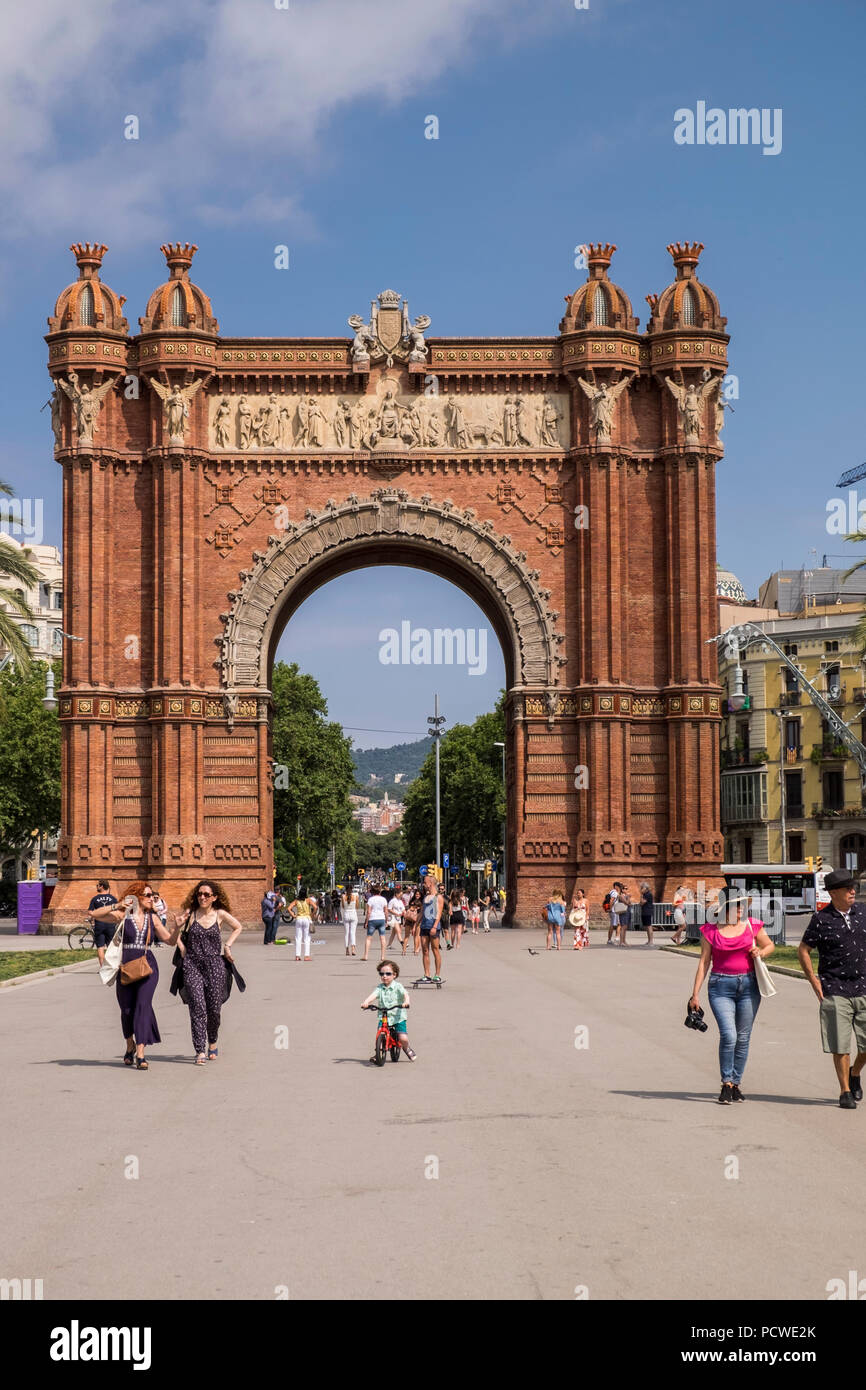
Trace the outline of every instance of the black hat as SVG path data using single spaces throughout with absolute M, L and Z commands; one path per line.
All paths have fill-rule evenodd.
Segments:
M 825 887 L 828 891 L 833 889 L 854 886 L 856 881 L 853 875 L 849 870 L 843 869 L 837 869 L 827 874 L 824 881 Z

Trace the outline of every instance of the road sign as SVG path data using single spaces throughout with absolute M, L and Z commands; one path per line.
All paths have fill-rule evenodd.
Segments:
M 419 866 L 419 877 L 424 878 L 428 873 L 428 867 L 425 863 Z
M 397 862 L 396 869 L 401 872 L 406 870 L 406 863 L 403 861 Z
M 450 867 L 450 855 L 446 852 L 443 856 L 443 867 L 447 868 Z
M 474 872 L 480 872 L 485 873 L 488 869 L 488 864 L 484 861 L 473 861 L 470 865 L 470 870 Z

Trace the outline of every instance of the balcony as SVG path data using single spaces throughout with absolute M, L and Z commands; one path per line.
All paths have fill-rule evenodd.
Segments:
M 799 706 L 801 702 L 801 691 L 798 689 L 789 690 L 784 688 L 780 693 L 779 702 L 780 708 L 789 708 Z
M 735 749 L 723 749 L 721 753 L 721 765 L 723 770 L 742 767 L 754 767 L 763 765 L 769 761 L 768 753 L 766 748 L 745 749 Z
M 785 748 L 785 762 L 789 764 L 796 763 L 802 760 L 803 756 L 802 745 L 796 745 Z
M 821 743 L 813 744 L 810 758 L 813 763 L 818 763 L 824 760 L 833 760 L 846 759 L 849 755 L 844 745 L 833 738 L 823 738 Z
M 817 820 L 831 818 L 835 819 L 854 818 L 866 819 L 866 808 L 862 805 L 850 805 L 838 807 L 818 803 L 812 805 L 812 817 Z

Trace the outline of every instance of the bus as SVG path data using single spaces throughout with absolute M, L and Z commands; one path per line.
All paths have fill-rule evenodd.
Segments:
M 721 869 L 727 888 L 761 896 L 763 901 L 768 901 L 771 895 L 783 903 L 785 913 L 809 913 L 830 903 L 830 897 L 825 888 L 825 875 L 831 872 L 831 866 L 825 864 L 820 871 L 814 871 L 805 863 L 787 864 L 722 864 Z

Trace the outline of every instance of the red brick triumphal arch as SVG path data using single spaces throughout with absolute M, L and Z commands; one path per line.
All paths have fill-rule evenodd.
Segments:
M 477 600 L 500 639 L 506 661 L 509 905 L 515 925 L 533 925 L 550 890 L 580 882 L 596 900 L 613 878 L 647 879 L 659 897 L 682 881 L 717 880 L 721 855 L 716 744 L 721 703 L 715 661 L 715 463 L 720 458 L 727 337 L 716 297 L 695 275 L 701 245 L 670 245 L 676 278 L 661 295 L 649 295 L 650 319 L 642 334 L 626 294 L 608 278 L 614 246 L 587 248 L 588 279 L 568 299 L 558 334 L 547 338 L 440 338 L 390 289 L 348 320 L 353 337 L 256 339 L 221 336 L 207 295 L 189 279 L 195 246 L 163 246 L 169 272 L 131 335 L 121 299 L 99 278 L 105 246 L 75 245 L 80 277 L 60 294 L 47 334 L 56 456 L 63 469 L 65 630 L 84 640 L 67 643 L 61 693 L 63 810 L 58 885 L 43 930 L 78 920 L 97 876 L 153 879 L 171 905 L 204 872 L 224 880 L 240 918 L 253 922 L 273 865 L 269 682 L 276 642 L 290 614 L 312 591 L 339 573 L 377 563 L 416 565 L 451 579 Z

